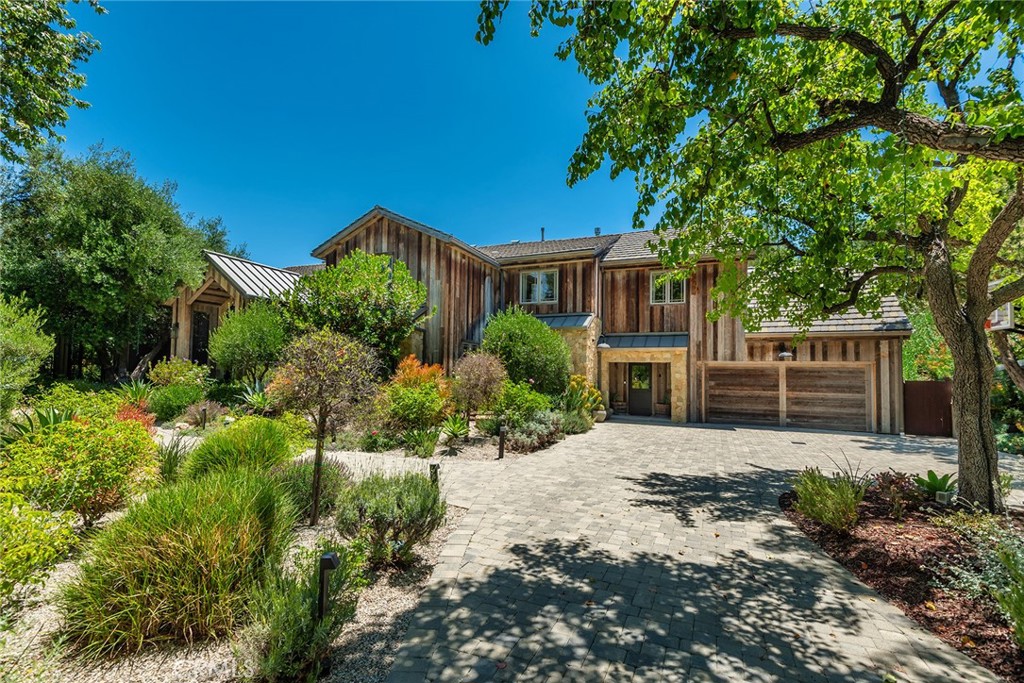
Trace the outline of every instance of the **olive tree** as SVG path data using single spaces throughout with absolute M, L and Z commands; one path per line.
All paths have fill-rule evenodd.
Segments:
M 365 401 L 373 398 L 377 389 L 375 378 L 379 368 L 379 361 L 374 351 L 355 339 L 329 330 L 318 330 L 295 339 L 284 350 L 282 364 L 278 367 L 268 392 L 275 401 L 308 417 L 314 425 L 316 441 L 310 525 L 317 525 L 319 518 L 320 483 L 323 466 L 324 445 L 329 425 L 347 422 Z
M 569 184 L 579 183 L 607 163 L 613 176 L 632 174 L 640 194 L 633 225 L 640 229 L 657 207 L 655 248 L 667 265 L 688 272 L 703 255 L 719 258 L 726 266 L 713 291 L 716 303 L 711 315 L 742 314 L 750 327 L 783 312 L 805 329 L 814 320 L 855 307 L 865 314 L 877 309 L 882 295 L 895 294 L 925 299 L 953 358 L 953 409 L 959 442 L 960 497 L 995 513 L 1004 507 L 998 484 L 998 457 L 989 409 L 994 367 L 984 323 L 994 309 L 1024 297 L 1024 263 L 1011 245 L 1020 241 L 1024 201 L 1024 113 L 1017 60 L 1024 33 L 1024 3 L 959 0 L 826 0 L 810 3 L 788 0 L 597 3 L 559 0 L 530 4 L 533 31 L 551 23 L 567 32 L 556 56 L 575 60 L 581 72 L 599 87 L 586 112 L 588 128 L 569 165 Z M 508 2 L 482 2 L 478 40 L 488 43 Z
M 267 301 L 255 301 L 245 308 L 230 312 L 211 335 L 209 341 L 209 355 L 218 365 L 250 383 L 261 382 L 280 357 L 286 341 L 286 333 L 283 321 L 276 307 Z
M 52 352 L 54 347 L 54 339 L 43 332 L 43 313 L 41 309 L 31 307 L 24 298 L 8 298 L 0 294 L 0 427 L 6 423 L 25 389 L 36 377 L 42 364 Z

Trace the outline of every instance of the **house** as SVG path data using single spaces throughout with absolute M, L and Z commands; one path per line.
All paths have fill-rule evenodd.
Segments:
M 389 255 L 408 264 L 411 274 L 427 286 L 429 306 L 437 311 L 413 333 L 406 346 L 423 360 L 449 367 L 464 353 L 480 343 L 488 315 L 513 305 L 521 306 L 556 330 L 569 344 L 574 370 L 596 383 L 615 412 L 665 417 L 678 422 L 749 423 L 899 433 L 903 428 L 902 343 L 910 332 L 910 324 L 895 299 L 887 299 L 878 317 L 865 317 L 851 310 L 814 325 L 799 344 L 793 344 L 799 333 L 784 320 L 767 321 L 756 331 L 746 331 L 738 317 L 722 316 L 713 322 L 706 317 L 713 304 L 709 295 L 722 266 L 711 260 L 700 262 L 688 280 L 670 279 L 651 248 L 653 233 L 649 231 L 509 243 L 486 246 L 471 245 L 454 236 L 381 207 L 374 207 L 311 251 L 323 263 L 282 270 L 210 252 L 207 278 L 197 290 L 184 290 L 171 303 L 174 319 L 174 355 L 202 360 L 207 333 L 216 326 L 217 316 L 258 296 L 273 296 L 298 278 L 297 270 L 331 266 L 355 249 Z

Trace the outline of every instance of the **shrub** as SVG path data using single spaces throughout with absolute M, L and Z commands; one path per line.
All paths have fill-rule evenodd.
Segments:
M 1015 641 L 1019 648 L 1024 649 L 1024 555 L 1004 548 L 999 553 L 999 558 L 1006 571 L 1008 580 L 1001 589 L 997 589 L 995 595 L 997 601 L 1013 630 Z
M 313 426 L 306 417 L 296 413 L 286 411 L 272 420 L 285 432 L 293 454 L 299 455 L 311 446 L 314 435 Z
M 59 412 L 71 412 L 82 417 L 112 419 L 117 411 L 124 401 L 116 392 L 107 390 L 97 391 L 79 389 L 69 383 L 58 383 L 34 399 L 32 403 L 34 408 L 45 411 L 52 410 Z
M 36 377 L 42 364 L 50 355 L 54 347 L 54 339 L 43 332 L 43 309 L 31 308 L 26 298 L 9 298 L 0 294 L 0 375 L 3 379 L 0 383 L 0 427 L 8 421 L 12 411 L 21 400 L 22 392 Z
M 7 430 L 0 435 L 0 444 L 10 443 L 36 432 L 46 430 L 59 423 L 72 420 L 76 414 L 71 411 L 58 411 L 52 408 L 43 410 L 36 407 L 32 412 L 24 414 L 21 418 L 9 424 Z
M 344 546 L 336 547 L 322 540 L 317 546 L 300 554 L 294 570 L 274 577 L 255 593 L 249 606 L 250 624 L 242 633 L 234 647 L 242 680 L 272 683 L 314 683 L 320 676 L 322 662 L 345 624 L 354 617 L 358 591 L 367 583 L 363 574 L 365 558 L 358 552 Z M 337 552 L 341 565 L 328 575 L 329 609 L 319 623 L 314 616 L 319 593 L 318 578 L 318 559 L 326 552 Z
M 183 421 L 193 426 L 200 426 L 202 423 L 202 412 L 205 407 L 206 411 L 207 426 L 218 418 L 227 414 L 228 410 L 220 403 L 208 399 L 190 405 L 185 409 L 182 416 Z
M 147 646 L 167 642 L 193 643 L 230 634 L 243 618 L 247 598 L 269 578 L 279 573 L 282 558 L 291 541 L 295 514 L 285 495 L 267 476 L 253 472 L 237 470 L 214 473 L 198 481 L 185 481 L 153 492 L 96 536 L 76 578 L 62 589 L 58 601 L 69 643 L 89 658 L 141 650 Z
M 119 421 L 131 421 L 140 424 L 151 436 L 156 433 L 155 422 L 156 415 L 150 413 L 134 404 L 125 404 L 120 407 L 115 415 L 115 419 Z
M 890 469 L 886 472 L 881 472 L 875 475 L 874 481 L 879 490 L 880 494 L 890 505 L 890 517 L 900 521 L 906 511 L 914 509 L 924 501 L 924 494 L 909 474 Z
M 493 354 L 501 359 L 512 382 L 532 382 L 536 390 L 552 396 L 561 395 L 567 386 L 571 368 L 571 358 L 568 346 L 561 336 L 540 320 L 518 307 L 513 307 L 491 317 L 484 331 L 481 347 L 483 351 Z
M 38 507 L 55 511 L 70 510 L 80 515 L 84 524 L 89 526 L 107 512 L 115 509 L 149 482 L 156 470 L 156 445 L 142 426 L 133 420 L 124 422 L 99 420 L 85 421 L 78 419 L 58 424 L 13 443 L 0 456 L 0 478 L 12 481 L 12 490 L 23 495 Z
M 447 399 L 451 393 L 441 365 L 437 364 L 424 364 L 414 355 L 409 355 L 399 363 L 392 378 L 392 383 L 398 385 L 406 387 L 417 387 L 428 384 L 438 384 L 441 389 L 442 395 Z
M 49 568 L 67 552 L 74 538 L 71 514 L 54 515 L 49 512 L 34 509 L 25 498 L 17 494 L 0 492 L 0 609 L 13 597 L 17 586 L 42 583 L 48 573 Z
M 408 430 L 435 427 L 443 421 L 447 411 L 446 401 L 439 387 L 435 384 L 425 384 L 414 387 L 392 384 L 386 388 L 385 402 L 389 427 L 398 432 L 404 432 Z
M 136 406 L 144 410 L 148 409 L 149 405 L 154 389 L 153 385 L 143 382 L 134 380 L 130 382 L 122 385 L 115 391 L 123 403 Z
M 542 449 L 556 442 L 562 438 L 563 434 L 558 416 L 550 411 L 537 411 L 528 419 L 513 429 L 509 429 L 506 439 L 506 444 L 510 450 L 517 452 L 530 452 Z
M 177 385 L 187 385 L 203 387 L 209 374 L 209 367 L 181 358 L 172 358 L 158 362 L 148 371 L 148 379 L 154 384 L 161 387 Z
M 189 452 L 188 442 L 180 435 L 176 434 L 170 439 L 158 443 L 157 456 L 160 479 L 164 484 L 174 484 L 178 479 Z
M 251 413 L 259 415 L 266 415 L 272 412 L 275 406 L 275 401 L 268 392 L 266 386 L 261 382 L 258 381 L 251 384 L 244 385 L 240 397 L 241 401 L 248 409 Z
M 457 361 L 452 370 L 453 381 L 452 386 L 453 398 L 457 406 L 468 414 L 482 410 L 497 399 L 507 378 L 507 374 L 501 360 L 495 355 L 483 352 L 474 352 L 465 355 Z
M 162 386 L 154 391 L 150 403 L 150 408 L 156 415 L 158 420 L 162 422 L 169 421 L 183 414 L 188 407 L 203 400 L 204 396 L 203 386 L 192 384 L 173 384 L 166 386 Z
M 207 388 L 206 395 L 209 400 L 217 402 L 225 406 L 234 407 L 241 406 L 244 402 L 242 396 L 246 386 L 243 382 L 216 382 L 211 384 Z
M 595 387 L 583 375 L 571 375 L 568 385 L 560 400 L 561 407 L 567 413 L 574 412 L 589 416 L 595 411 L 604 409 L 602 396 L 599 390 Z
M 246 417 L 226 428 L 210 435 L 191 451 L 185 465 L 185 471 L 190 478 L 199 478 L 214 470 L 241 468 L 267 470 L 288 460 L 292 454 L 287 432 L 271 419 L 258 417 Z
M 314 464 L 313 460 L 296 460 L 276 466 L 271 472 L 292 502 L 300 518 L 308 517 L 311 511 L 311 499 L 310 494 L 313 488 Z M 321 512 L 330 513 L 335 507 L 342 490 L 348 486 L 351 479 L 350 471 L 342 464 L 332 460 L 324 460 L 321 476 Z
M 286 342 L 286 333 L 284 323 L 277 308 L 269 302 L 256 300 L 241 310 L 230 311 L 209 338 L 209 355 L 219 367 L 231 372 L 232 376 L 251 382 L 262 382 L 271 368 L 278 361 Z
M 442 424 L 441 429 L 441 433 L 444 437 L 446 445 L 452 446 L 459 441 L 468 437 L 470 433 L 469 421 L 464 415 L 458 414 L 453 414 L 448 416 Z
M 440 434 L 440 428 L 427 428 L 425 429 L 415 429 L 407 431 L 403 436 L 403 444 L 407 456 L 409 455 L 424 458 L 433 457 Z
M 580 434 L 589 431 L 593 426 L 593 420 L 589 413 L 585 414 L 577 411 L 562 411 L 558 416 L 563 434 L 569 435 Z
M 391 434 L 385 431 L 371 429 L 364 434 L 360 441 L 360 449 L 367 452 L 373 452 L 378 453 L 395 449 L 399 445 L 399 441 Z
M 546 411 L 551 408 L 551 402 L 548 397 L 534 390 L 529 384 L 506 381 L 498 398 L 490 407 L 494 418 L 490 421 L 478 421 L 478 426 L 484 431 L 493 435 L 497 435 L 497 430 L 503 423 L 511 431 L 521 426 L 536 413 Z
M 840 533 L 847 533 L 855 526 L 858 519 L 857 507 L 863 499 L 867 488 L 866 482 L 860 478 L 838 474 L 828 477 L 822 474 L 818 468 L 807 468 L 796 477 L 793 484 L 797 497 L 793 507 L 802 514 L 823 524 Z
M 1009 590 L 1013 581 L 1009 568 L 1003 557 L 1008 554 L 1014 557 L 1010 564 L 1024 567 L 1024 539 L 1018 530 L 1008 525 L 1001 517 L 984 513 L 958 512 L 935 518 L 935 523 L 956 533 L 970 548 L 972 552 L 965 561 L 954 564 L 944 563 L 938 567 L 939 582 L 945 589 L 965 595 L 971 599 L 988 601 L 1000 610 L 1005 609 L 998 603 L 998 595 Z M 1004 613 L 1008 620 L 1012 620 L 1012 615 Z
M 413 560 L 416 546 L 426 541 L 434 531 L 444 524 L 447 508 L 438 490 L 426 476 L 414 472 L 390 477 L 374 473 L 343 492 L 339 499 L 336 515 L 337 528 L 344 537 L 358 539 L 365 547 L 369 563 L 374 567 L 409 565 Z

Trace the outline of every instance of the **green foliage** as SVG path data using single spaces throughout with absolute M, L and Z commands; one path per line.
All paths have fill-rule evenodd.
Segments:
M 10 424 L 6 432 L 0 435 L 0 445 L 14 442 L 35 432 L 46 430 L 59 423 L 69 421 L 75 417 L 75 413 L 70 411 L 58 411 L 52 408 L 44 409 L 35 408 L 32 412 L 25 414 Z
M 360 553 L 343 546 L 334 546 L 322 540 L 317 546 L 302 553 L 294 570 L 276 576 L 255 593 L 249 607 L 250 623 L 234 646 L 242 680 L 264 683 L 314 683 L 320 676 L 322 663 L 345 624 L 354 617 L 358 592 L 365 585 L 364 570 L 365 559 Z M 316 622 L 314 608 L 318 599 L 318 559 L 326 552 L 338 553 L 340 566 L 328 575 L 329 607 L 322 622 Z
M 143 409 L 147 409 L 154 391 L 154 386 L 148 383 L 135 380 L 121 385 L 116 391 L 122 402 L 137 406 Z
M 242 396 L 246 386 L 243 382 L 216 382 L 211 384 L 207 388 L 207 398 L 229 407 L 237 407 L 244 403 Z
M 470 431 L 469 420 L 463 415 L 458 413 L 447 416 L 441 426 L 441 434 L 443 435 L 446 445 L 452 446 L 461 440 L 468 438 Z
M 494 419 L 488 421 L 478 420 L 478 426 L 486 433 L 497 435 L 497 428 L 504 424 L 511 430 L 517 429 L 536 413 L 551 410 L 551 400 L 546 396 L 536 391 L 528 383 L 516 383 L 508 380 L 504 383 L 502 391 L 498 398 L 490 407 Z
M 386 388 L 386 402 L 389 425 L 398 432 L 402 432 L 414 429 L 423 429 L 435 427 L 443 422 L 447 411 L 447 402 L 436 383 L 427 383 L 414 387 L 392 384 Z
M 228 410 L 218 402 L 207 399 L 190 405 L 185 410 L 181 415 L 184 422 L 194 427 L 202 425 L 203 419 L 203 411 L 205 408 L 206 414 L 206 422 L 207 426 L 211 425 L 216 419 L 227 414 Z
M 250 416 L 239 420 L 234 424 L 207 437 L 192 450 L 185 464 L 185 472 L 190 478 L 198 479 L 213 471 L 242 468 L 265 471 L 288 460 L 292 455 L 292 448 L 287 431 L 272 419 Z
M 392 476 L 373 474 L 343 492 L 339 499 L 336 516 L 337 528 L 344 537 L 355 539 L 365 547 L 369 564 L 376 568 L 388 566 L 409 566 L 414 559 L 416 546 L 427 541 L 432 533 L 443 525 L 446 517 L 447 507 L 438 490 L 426 476 L 415 472 Z
M 481 349 L 500 358 L 512 382 L 528 382 L 538 391 L 551 396 L 561 395 L 567 386 L 570 374 L 571 364 L 570 352 L 567 344 L 557 333 L 540 320 L 517 306 L 491 316 L 484 332 Z
M 926 477 L 915 477 L 914 482 L 932 498 L 934 498 L 934 494 L 940 492 L 951 492 L 956 490 L 957 481 L 952 472 L 940 477 L 933 470 L 929 470 Z
M 997 447 L 1000 451 L 1013 454 L 1024 454 L 1024 394 L 1016 386 L 1004 370 L 998 370 L 995 376 L 991 401 L 992 415 L 996 432 Z
M 157 449 L 157 459 L 160 479 L 163 484 L 173 484 L 178 480 L 183 466 L 187 459 L 189 452 L 188 442 L 180 435 L 176 434 L 169 439 L 159 443 Z
M 452 368 L 452 387 L 453 399 L 459 408 L 467 413 L 471 413 L 482 410 L 498 397 L 507 378 L 507 374 L 500 358 L 492 354 L 478 351 L 466 354 L 459 359 Z
M 1013 628 L 1014 638 L 1019 648 L 1024 649 L 1024 554 L 1017 553 L 1004 549 L 999 554 L 999 558 L 1005 568 L 1008 580 L 1002 589 L 997 591 L 995 597 L 1000 607 Z
M 77 69 L 99 48 L 99 43 L 88 33 L 76 30 L 77 22 L 67 8 L 66 0 L 42 0 L 29 3 L 4 3 L 0 18 L 0 27 L 5 53 L 16 57 L 0 61 L 0 80 L 3 84 L 4 96 L 0 101 L 0 120 L 5 122 L 0 135 L 0 156 L 10 162 L 24 161 L 23 151 L 44 144 L 49 136 L 62 141 L 57 131 L 68 120 L 68 110 L 74 107 L 83 109 L 89 106 L 73 94 L 85 86 L 87 77 Z M 106 12 L 96 2 L 93 6 L 98 15 Z
M 436 449 L 440 434 L 440 429 L 436 427 L 431 428 L 413 429 L 407 431 L 403 434 L 402 441 L 406 454 L 422 458 L 427 458 L 432 457 Z
M 156 470 L 156 447 L 145 428 L 135 421 L 91 420 L 76 420 L 56 424 L 45 430 L 34 432 L 8 445 L 0 455 L 0 480 L 8 480 L 9 490 L 25 496 L 34 506 L 55 511 L 69 510 L 78 514 L 85 525 L 89 526 L 106 513 L 120 506 L 148 484 Z
M 1010 473 L 1001 473 L 999 477 L 1000 491 L 1004 499 L 1009 496 L 1012 491 L 1013 487 L 1014 475 Z
M 265 386 L 260 380 L 253 383 L 244 385 L 240 395 L 242 403 L 253 413 L 259 415 L 266 415 L 273 411 L 274 407 L 274 403 L 268 394 Z
M 916 485 L 915 478 L 908 474 L 890 469 L 889 471 L 881 472 L 875 475 L 874 482 L 882 496 L 890 505 L 890 516 L 897 520 L 901 520 L 906 512 L 919 506 L 924 500 L 924 496 L 920 487 Z
M 793 484 L 797 497 L 793 507 L 802 514 L 840 533 L 849 533 L 858 521 L 857 507 L 863 499 L 868 483 L 858 478 L 836 474 L 831 477 L 824 476 L 818 468 L 807 468 L 796 477 Z
M 0 379 L 0 428 L 9 420 L 11 412 L 21 400 L 22 392 L 36 377 L 42 364 L 52 352 L 54 345 L 53 338 L 43 332 L 43 309 L 30 307 L 25 297 L 9 298 L 0 294 Z
M 313 460 L 306 459 L 287 462 L 274 468 L 271 473 L 292 502 L 300 518 L 307 518 L 311 513 L 313 482 L 315 468 Z M 342 463 L 332 460 L 324 460 L 321 472 L 321 488 L 320 511 L 326 514 L 332 512 L 342 491 L 348 486 L 351 480 L 350 472 Z
M 508 431 L 506 438 L 506 444 L 509 449 L 516 452 L 530 452 L 546 448 L 564 437 L 559 415 L 547 410 L 534 412 L 528 419 Z
M 243 309 L 230 312 L 211 335 L 209 341 L 209 355 L 219 367 L 231 372 L 233 376 L 249 382 L 262 382 L 272 367 L 279 359 L 286 342 L 286 331 L 280 312 L 273 304 L 263 301 L 255 301 Z
M 178 385 L 186 385 L 204 387 L 209 375 L 209 367 L 183 358 L 172 358 L 158 362 L 148 371 L 148 377 L 151 382 L 158 387 L 164 387 Z
M 25 498 L 17 494 L 2 491 L 2 482 L 0 482 L 0 608 L 4 607 L 14 594 L 19 585 L 39 584 L 45 580 L 50 567 L 67 552 L 74 538 L 71 514 L 56 515 L 33 508 Z
M 162 422 L 169 421 L 185 413 L 188 407 L 203 400 L 204 396 L 204 386 L 194 384 L 172 384 L 166 386 L 162 386 L 155 390 L 150 400 L 150 408 L 156 415 L 158 420 Z
M 90 545 L 77 577 L 63 588 L 58 601 L 68 643 L 90 658 L 134 652 L 162 643 L 195 643 L 228 635 L 244 620 L 247 601 L 254 590 L 279 573 L 283 556 L 291 542 L 294 511 L 284 494 L 266 475 L 246 470 L 216 472 L 196 481 L 188 480 L 154 491 L 99 533 Z
M 590 414 L 577 411 L 561 411 L 558 416 L 559 423 L 564 434 L 571 435 L 584 433 L 590 430 L 593 426 L 593 419 Z
M 903 379 L 907 381 L 924 380 L 944 380 L 952 378 L 953 368 L 953 361 L 947 345 L 936 328 L 933 316 L 927 308 L 911 308 L 908 312 L 908 317 L 914 330 L 903 346 Z
M 280 303 L 286 324 L 292 333 L 297 335 L 325 329 L 350 336 L 375 351 L 385 369 L 395 367 L 401 343 L 413 332 L 417 314 L 427 299 L 426 287 L 412 276 L 404 262 L 392 259 L 386 255 L 373 255 L 356 250 L 331 267 L 303 276 L 292 289 L 283 295 Z
M 88 390 L 80 390 L 70 383 L 59 383 L 53 385 L 50 389 L 33 399 L 32 404 L 35 409 L 41 411 L 54 411 L 60 413 L 71 413 L 86 418 L 95 418 L 108 419 L 113 418 L 123 403 L 123 399 L 116 392 L 107 390 L 96 391 Z
M 292 412 L 286 411 L 272 420 L 285 432 L 293 454 L 298 455 L 309 448 L 315 435 L 312 425 L 306 417 Z
M 56 147 L 34 150 L 0 197 L 4 225 L 0 235 L 0 291 L 25 293 L 28 300 L 48 311 L 45 331 L 81 345 L 86 361 L 111 372 L 119 351 L 130 345 L 148 342 L 167 332 L 164 302 L 176 294 L 180 283 L 199 284 L 207 267 L 202 256 L 203 236 L 182 217 L 173 199 L 174 184 L 152 185 L 140 177 L 129 154 L 95 148 L 82 158 L 68 158 Z
M 383 452 L 395 449 L 399 444 L 399 440 L 389 432 L 377 429 L 370 429 L 364 433 L 360 441 L 360 450 L 368 452 Z
M 576 412 L 588 417 L 595 411 L 604 409 L 603 399 L 599 390 L 594 386 L 583 375 L 572 375 L 566 388 L 559 402 L 564 412 Z

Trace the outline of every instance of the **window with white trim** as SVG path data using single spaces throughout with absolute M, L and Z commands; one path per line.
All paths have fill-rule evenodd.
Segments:
M 558 302 L 558 269 L 546 270 L 525 271 L 520 274 L 520 304 L 550 304 Z
M 685 303 L 687 292 L 687 283 L 685 279 L 673 278 L 668 271 L 650 273 L 651 305 Z

